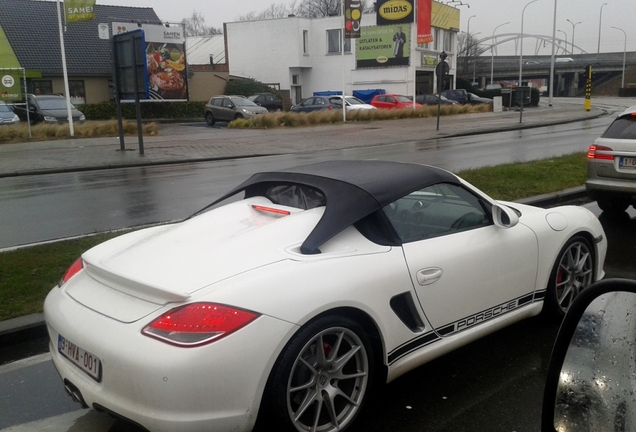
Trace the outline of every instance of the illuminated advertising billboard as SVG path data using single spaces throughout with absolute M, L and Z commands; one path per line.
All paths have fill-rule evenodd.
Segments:
M 402 25 L 398 25 L 363 27 L 361 30 L 361 36 L 358 40 L 356 46 L 356 68 L 363 68 L 387 67 L 396 66 L 408 66 L 410 61 L 410 25 L 406 24 Z
M 147 72 L 149 85 L 149 96 L 151 100 L 160 101 L 188 101 L 188 89 L 185 50 L 185 37 L 182 27 L 168 27 L 160 25 L 141 24 L 141 28 L 145 32 Z M 113 36 L 119 34 L 139 29 L 137 23 L 112 23 Z

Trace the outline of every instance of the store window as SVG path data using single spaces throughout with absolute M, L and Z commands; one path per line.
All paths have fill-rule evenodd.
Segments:
M 452 52 L 453 52 L 453 39 L 454 33 L 450 31 L 445 31 L 444 34 L 444 49 L 447 53 Z
M 53 94 L 52 85 L 52 81 L 48 80 L 31 80 L 29 88 L 29 92 L 35 94 Z
M 332 30 L 327 30 L 328 48 L 328 53 L 331 54 L 337 53 L 341 53 L 341 29 L 336 29 Z M 351 52 L 351 40 L 346 38 L 344 44 L 345 48 L 345 52 Z
M 83 80 L 69 80 L 69 90 L 71 103 L 75 105 L 80 104 L 86 104 L 85 88 L 85 84 Z

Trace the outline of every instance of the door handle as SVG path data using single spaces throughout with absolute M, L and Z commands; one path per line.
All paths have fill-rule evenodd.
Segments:
M 420 285 L 424 286 L 429 285 L 435 282 L 441 278 L 443 274 L 443 269 L 435 267 L 431 267 L 418 271 L 416 275 L 417 277 L 417 281 Z

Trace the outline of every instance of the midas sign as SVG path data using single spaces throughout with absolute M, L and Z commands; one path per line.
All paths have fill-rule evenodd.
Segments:
M 402 23 L 409 23 L 413 22 L 413 0 L 389 0 L 382 3 L 378 7 L 377 24 L 380 25 Z

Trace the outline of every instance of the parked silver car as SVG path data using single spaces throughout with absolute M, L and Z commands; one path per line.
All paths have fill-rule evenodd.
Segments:
M 0 101 L 0 125 L 11 124 L 18 124 L 20 121 L 19 117 L 16 115 L 9 105 L 7 105 L 4 101 Z
M 242 118 L 250 118 L 256 115 L 268 112 L 266 108 L 259 106 L 245 97 L 237 96 L 213 96 L 204 107 L 204 116 L 208 125 L 212 126 L 217 121 L 223 121 L 228 122 Z
M 601 136 L 595 140 L 594 144 L 590 146 L 587 156 L 587 163 L 588 179 L 586 183 L 587 192 L 590 199 L 595 200 L 603 211 L 612 212 L 622 212 L 632 205 L 636 205 L 636 105 L 621 113 Z

